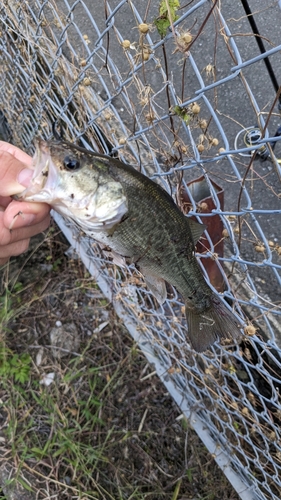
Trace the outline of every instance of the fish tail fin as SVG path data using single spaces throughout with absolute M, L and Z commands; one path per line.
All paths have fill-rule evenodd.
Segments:
M 190 302 L 186 301 L 185 311 L 188 324 L 188 332 L 191 345 L 196 351 L 200 352 L 204 351 L 218 339 L 238 339 L 241 335 L 241 331 L 239 327 L 238 321 L 235 317 L 215 294 L 212 294 L 210 298 L 211 306 L 205 311 L 199 313 L 192 308 L 190 308 Z

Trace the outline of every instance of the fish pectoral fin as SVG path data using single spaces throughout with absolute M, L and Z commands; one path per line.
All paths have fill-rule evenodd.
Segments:
M 140 268 L 139 270 L 143 276 L 145 281 L 148 288 L 152 293 L 160 304 L 164 303 L 167 297 L 167 293 L 166 286 L 164 279 L 158 277 L 154 275 L 149 271 L 145 270 L 147 269 Z
M 199 223 L 193 220 L 188 218 L 187 220 L 191 231 L 194 244 L 195 245 L 202 235 L 205 229 L 206 229 L 206 225 L 202 224 Z
M 105 254 L 112 258 L 112 262 L 116 265 L 120 267 L 126 267 L 126 258 L 122 256 L 113 250 L 107 251 L 108 250 L 103 250 Z

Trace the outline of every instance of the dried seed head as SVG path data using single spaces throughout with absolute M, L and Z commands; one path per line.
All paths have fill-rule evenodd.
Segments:
M 276 246 L 276 251 L 278 255 L 281 255 L 281 247 L 280 246 Z
M 180 38 L 184 43 L 189 44 L 190 44 L 192 40 L 192 36 L 190 32 L 188 30 L 185 34 L 184 32 L 180 37 Z
M 150 54 L 150 53 L 147 49 L 143 49 L 142 54 L 142 59 L 145 61 L 149 60 Z
M 86 67 L 86 60 L 84 59 L 80 61 L 80 66 L 84 67 L 85 65 Z
M 204 145 L 202 144 L 198 144 L 197 147 L 197 149 L 200 153 L 204 151 L 205 149 Z
M 256 252 L 261 253 L 263 253 L 265 251 L 265 247 L 262 245 L 256 245 L 255 248 Z
M 146 34 L 149 30 L 149 25 L 145 23 L 142 23 L 138 25 L 138 27 L 139 31 L 143 34 Z
M 84 34 L 83 37 L 84 40 L 88 40 L 89 38 L 87 34 Z
M 104 113 L 104 115 L 103 115 L 105 119 L 105 120 L 109 121 L 111 118 L 111 114 L 109 113 Z
M 268 434 L 268 438 L 272 441 L 275 441 L 276 439 L 276 433 L 274 431 L 270 431 Z
M 204 69 L 206 72 L 207 76 L 211 76 L 211 75 L 215 76 L 215 70 L 214 66 L 209 63 Z
M 251 324 L 244 326 L 244 331 L 245 335 L 250 336 L 251 336 L 255 335 L 256 331 L 257 331 L 255 327 Z
M 202 130 L 205 130 L 206 129 L 208 124 L 207 120 L 203 119 L 202 118 L 199 122 L 199 125 Z
M 87 86 L 91 85 L 91 79 L 89 77 L 85 77 L 83 81 L 83 83 L 86 87 Z
M 131 42 L 128 40 L 123 40 L 121 44 L 124 49 L 129 49 L 131 45 Z
M 152 112 L 148 113 L 145 116 L 145 118 L 148 123 L 152 123 L 155 119 L 155 114 Z
M 250 402 L 251 404 L 255 406 L 256 402 L 257 402 L 256 399 L 256 398 L 252 392 L 248 392 L 247 397 L 247 398 Z
M 124 138 L 120 138 L 119 141 L 119 145 L 124 145 L 126 143 L 126 139 Z
M 208 204 L 204 202 L 203 202 L 201 203 L 200 203 L 198 207 L 199 207 L 200 211 L 207 211 L 208 209 Z
M 224 149 L 223 147 L 219 149 L 219 152 L 220 154 L 225 152 L 225 147 Z
M 213 146 L 218 146 L 219 142 L 217 138 L 213 138 L 211 144 Z
M 228 233 L 227 229 L 223 229 L 222 234 L 223 237 L 225 238 L 229 237 L 229 231 Z
M 199 105 L 196 103 L 194 103 L 191 108 L 192 113 L 195 114 L 199 114 L 201 109 Z
M 275 245 L 273 241 L 269 240 L 268 243 L 268 244 L 270 247 L 274 247 Z

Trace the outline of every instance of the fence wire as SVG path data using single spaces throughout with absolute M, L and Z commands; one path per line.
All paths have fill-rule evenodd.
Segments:
M 52 122 L 61 119 L 67 139 L 81 142 L 85 147 L 116 156 L 133 165 L 172 193 L 182 209 L 209 226 L 197 255 L 207 280 L 221 293 L 245 324 L 245 335 L 239 345 L 228 344 L 199 355 L 188 347 L 182 299 L 171 287 L 165 305 L 159 306 L 134 267 L 118 268 L 100 246 L 85 238 L 77 239 L 71 225 L 57 217 L 58 221 L 112 301 L 118 313 L 158 371 L 172 394 L 211 451 L 243 499 L 280 499 L 281 486 L 280 383 L 281 355 L 281 252 L 280 229 L 281 200 L 280 191 L 281 170 L 278 155 L 278 128 L 280 120 L 275 93 L 262 60 L 268 56 L 280 79 L 281 70 L 278 40 L 274 40 L 281 19 L 278 1 L 265 7 L 263 1 L 255 2 L 255 12 L 261 8 L 263 17 L 271 13 L 276 20 L 276 30 L 263 34 L 266 52 L 260 55 L 239 1 L 235 12 L 232 1 L 191 1 L 177 8 L 177 2 L 156 1 L 106 0 L 102 2 L 56 0 L 0 1 L 1 30 L 0 127 L 1 137 L 31 153 L 34 136 L 52 137 Z

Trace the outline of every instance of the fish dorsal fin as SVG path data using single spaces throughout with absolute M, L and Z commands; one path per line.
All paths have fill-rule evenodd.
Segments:
M 207 227 L 203 224 L 201 224 L 191 219 L 188 219 L 188 223 L 191 231 L 194 244 L 196 244 L 198 240 L 199 240 L 203 233 L 206 228 Z

